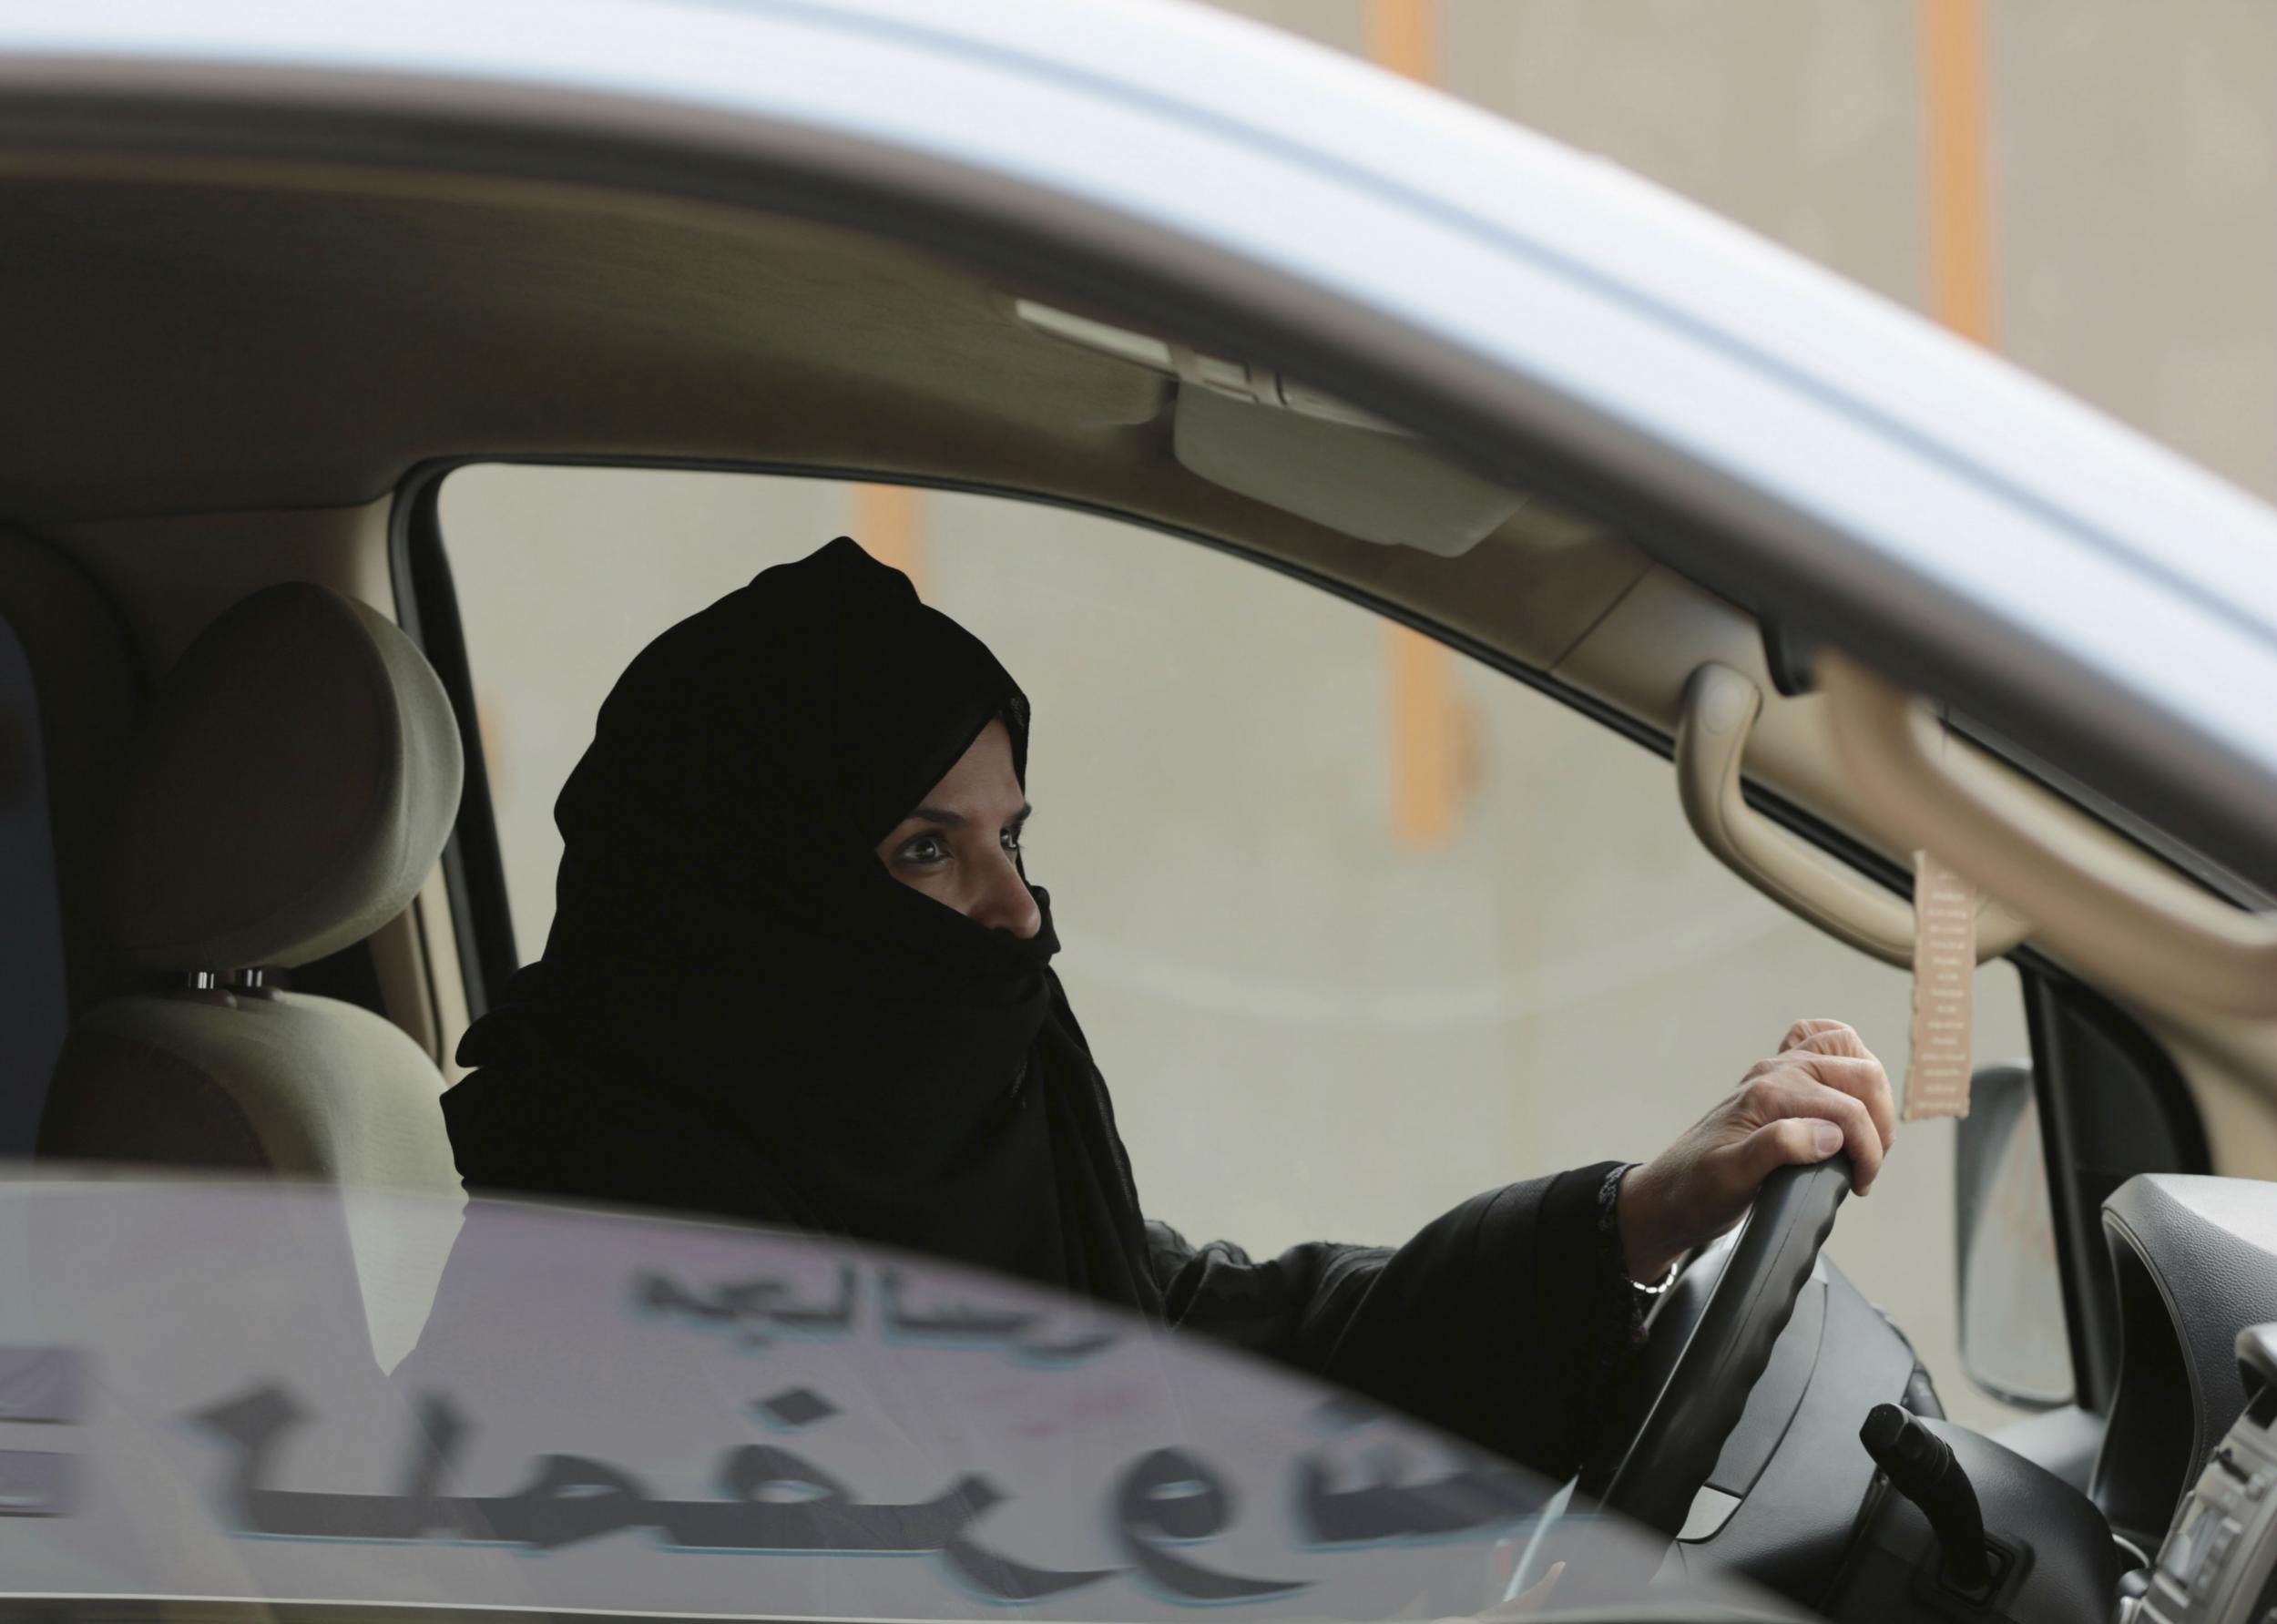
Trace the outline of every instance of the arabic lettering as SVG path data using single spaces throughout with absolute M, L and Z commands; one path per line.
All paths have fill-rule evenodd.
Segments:
M 414 1404 L 414 1434 L 393 1494 L 292 1490 L 274 1486 L 289 1437 L 313 1419 L 283 1385 L 267 1384 L 190 1417 L 234 1452 L 221 1486 L 231 1520 L 240 1532 L 295 1538 L 411 1541 L 441 1537 L 552 1552 L 628 1529 L 648 1530 L 674 1549 L 883 1555 L 934 1554 L 965 1584 L 997 1602 L 1032 1602 L 1130 1572 L 1182 1601 L 1224 1603 L 1281 1596 L 1305 1588 L 1307 1581 L 1230 1574 L 1199 1562 L 1182 1548 L 1228 1533 L 1237 1516 L 1233 1490 L 1207 1461 L 1184 1448 L 1155 1449 L 1128 1465 L 1111 1494 L 1111 1526 L 1128 1567 L 1058 1570 L 1026 1565 L 980 1544 L 975 1527 L 1009 1498 L 988 1476 L 965 1472 L 928 1498 L 906 1503 L 866 1502 L 830 1470 L 776 1443 L 739 1443 L 718 1457 L 716 1498 L 657 1499 L 632 1471 L 609 1462 L 568 1453 L 538 1455 L 521 1486 L 498 1496 L 450 1493 L 458 1457 L 475 1429 L 446 1396 L 424 1394 Z M 1534 1508 L 1532 1489 L 1519 1471 L 1466 1453 L 1457 1472 L 1408 1484 L 1397 1455 L 1378 1451 L 1359 1475 L 1341 1472 L 1321 1453 L 1299 1458 L 1292 1480 L 1297 1521 L 1316 1544 L 1339 1546 L 1449 1534 L 1506 1524 Z M 766 1402 L 812 1425 L 839 1414 L 828 1401 L 802 1388 Z M 978 1338 L 1006 1334 L 1004 1323 L 970 1314 L 932 1322 Z
M 311 1418 L 285 1388 L 271 1384 L 190 1417 L 236 1452 L 224 1481 L 224 1496 L 238 1531 L 281 1537 L 406 1541 L 438 1536 L 553 1551 L 626 1529 L 650 1529 L 675 1548 L 858 1555 L 939 1554 L 958 1577 L 990 1598 L 1015 1603 L 1048 1597 L 1118 1575 L 1120 1568 L 1060 1571 L 1026 1565 L 986 1548 L 972 1537 L 972 1526 L 1007 1498 L 987 1476 L 965 1473 L 927 1500 L 909 1504 L 863 1503 L 836 1476 L 791 1451 L 759 1443 L 733 1447 L 720 1459 L 719 1499 L 686 1501 L 653 1499 L 631 1472 L 607 1462 L 570 1454 L 541 1455 L 528 1482 L 505 1496 L 446 1495 L 441 1489 L 471 1428 L 447 1399 L 429 1396 L 419 1403 L 417 1435 L 397 1494 L 286 1490 L 271 1485 L 286 1437 Z M 1178 1564 L 1216 1588 L 1184 1592 L 1213 1598 L 1230 1580 Z M 1168 1570 L 1162 1583 L 1179 1588 L 1179 1574 Z
M 434 1491 L 448 1458 L 465 1428 L 446 1400 L 427 1399 L 419 1411 L 420 1435 L 401 1492 L 393 1495 L 277 1490 L 268 1486 L 275 1457 L 286 1435 L 310 1420 L 308 1413 L 281 1385 L 268 1385 L 200 1413 L 192 1418 L 238 1449 L 225 1482 L 225 1495 L 244 1531 L 293 1537 L 412 1539 L 433 1534 L 469 1535 L 472 1531 L 463 1519 L 464 1503 L 441 1497 Z
M 1133 1464 L 1121 1479 L 1116 1496 L 1117 1527 L 1127 1554 L 1149 1579 L 1183 1599 L 1217 1602 L 1256 1598 L 1303 1588 L 1302 1581 L 1245 1578 L 1216 1572 L 1169 1552 L 1166 1543 L 1196 1541 L 1223 1532 L 1231 1520 L 1233 1503 L 1230 1490 L 1205 1463 L 1186 1451 L 1171 1448 L 1155 1450 Z
M 1025 1359 L 1041 1363 L 1075 1362 L 1112 1345 L 1116 1338 L 1106 1332 L 1081 1335 L 1058 1343 L 1023 1341 L 1022 1335 L 1046 1315 L 1017 1311 L 965 1308 L 951 1304 L 924 1313 L 906 1304 L 904 1283 L 899 1270 L 881 1270 L 878 1283 L 883 1322 L 889 1333 L 897 1340 L 965 1344 L 996 1344 L 1011 1348 Z
M 837 1272 L 837 1291 L 832 1300 L 802 1304 L 786 1282 L 766 1278 L 720 1283 L 707 1295 L 693 1293 L 662 1272 L 645 1273 L 635 1282 L 635 1301 L 643 1308 L 660 1313 L 679 1315 L 706 1325 L 737 1330 L 747 1345 L 764 1348 L 773 1337 L 788 1334 L 813 1337 L 849 1334 L 856 1316 L 858 1282 L 854 1268 L 843 1265 Z
M 652 1500 L 631 1473 L 608 1463 L 572 1455 L 542 1455 L 529 1482 L 507 1495 L 490 1496 L 444 1496 L 438 1489 L 469 1429 L 447 1400 L 429 1397 L 420 1404 L 421 1430 L 400 1491 L 393 1495 L 281 1490 L 268 1486 L 283 1440 L 310 1418 L 282 1387 L 266 1385 L 193 1417 L 239 1451 L 224 1489 L 244 1531 L 300 1537 L 412 1539 L 439 1533 L 552 1550 L 628 1527 L 653 1527 L 674 1545 L 689 1548 L 906 1553 L 940 1550 L 1003 1496 L 984 1478 L 967 1475 L 931 1499 L 914 1505 L 861 1504 L 830 1474 L 787 1451 L 757 1444 L 732 1449 L 722 1459 L 720 1500 L 679 1502 Z
M 835 1295 L 822 1302 L 802 1302 L 791 1283 L 767 1276 L 721 1282 L 699 1292 L 659 1272 L 644 1272 L 634 1282 L 634 1301 L 641 1308 L 711 1328 L 732 1330 L 745 1347 L 761 1350 L 781 1336 L 812 1338 L 853 1335 L 861 1312 L 858 1272 L 850 1264 L 838 1269 Z M 1046 1364 L 1075 1363 L 1103 1351 L 1118 1340 L 1111 1333 L 1093 1332 L 1057 1340 L 1029 1338 L 1026 1334 L 1049 1317 L 1034 1312 L 952 1304 L 924 1311 L 911 1304 L 901 1272 L 884 1268 L 873 1282 L 878 1324 L 888 1337 L 897 1341 L 1002 1348 L 1026 1361 Z

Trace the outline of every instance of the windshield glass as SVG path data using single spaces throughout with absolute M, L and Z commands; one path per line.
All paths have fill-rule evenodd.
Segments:
M 0 1397 L 9 1407 L 0 1568 L 13 1595 L 329 1603 L 807 1619 L 964 1619 L 1035 1604 L 1054 1619 L 1155 1619 L 1203 1604 L 1253 1618 L 1431 1619 L 1522 1604 L 1539 1611 L 1641 1595 L 1666 1548 L 1562 1508 L 1556 1486 L 1356 1400 L 1199 1340 L 978 1273 L 853 1245 L 656 1219 L 281 1185 L 48 1180 L 0 1188 Z M 1697 1576 L 1675 1594 L 1705 1601 Z

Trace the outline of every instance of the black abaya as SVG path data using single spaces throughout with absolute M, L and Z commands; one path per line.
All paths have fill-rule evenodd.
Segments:
M 1506 1188 L 1465 1202 L 1396 1251 L 1312 1243 L 1259 1263 L 1223 1242 L 1198 1248 L 1143 1214 L 1106 1087 L 1049 962 L 1056 946 L 1047 896 L 1034 940 L 984 927 L 893 879 L 873 850 L 993 720 L 1005 721 L 1024 775 L 1029 706 L 979 640 L 918 600 L 906 580 L 842 537 L 802 561 L 775 568 L 656 639 L 618 681 L 556 811 L 565 841 L 555 924 L 543 958 L 512 981 L 504 1005 L 470 1029 L 459 1055 L 477 1070 L 444 1099 L 459 1168 L 471 1187 L 665 1208 L 854 1236 L 1007 1272 L 1214 1335 L 1352 1388 L 1555 1475 L 1569 1470 L 1585 1446 L 1606 1375 L 1633 1338 L 1635 1313 L 1612 1229 L 1609 1164 Z

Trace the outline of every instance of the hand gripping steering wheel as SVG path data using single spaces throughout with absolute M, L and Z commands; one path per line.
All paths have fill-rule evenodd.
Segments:
M 1605 1507 L 1673 1538 L 1683 1525 L 1696 1495 L 1714 1468 L 1813 1268 L 1853 1179 L 1850 1158 L 1839 1153 L 1823 1163 L 1782 1168 L 1765 1180 L 1725 1265 L 1669 1374 L 1602 1488 L 1582 1484 Z

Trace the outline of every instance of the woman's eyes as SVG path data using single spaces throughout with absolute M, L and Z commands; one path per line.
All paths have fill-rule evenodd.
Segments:
M 953 855 L 947 843 L 940 835 L 928 833 L 916 836 L 906 842 L 896 853 L 896 861 L 917 865 L 934 865 L 950 861 Z M 1000 846 L 1007 853 L 1017 855 L 1022 850 L 1022 829 L 1017 825 L 1006 828 L 1000 834 Z

